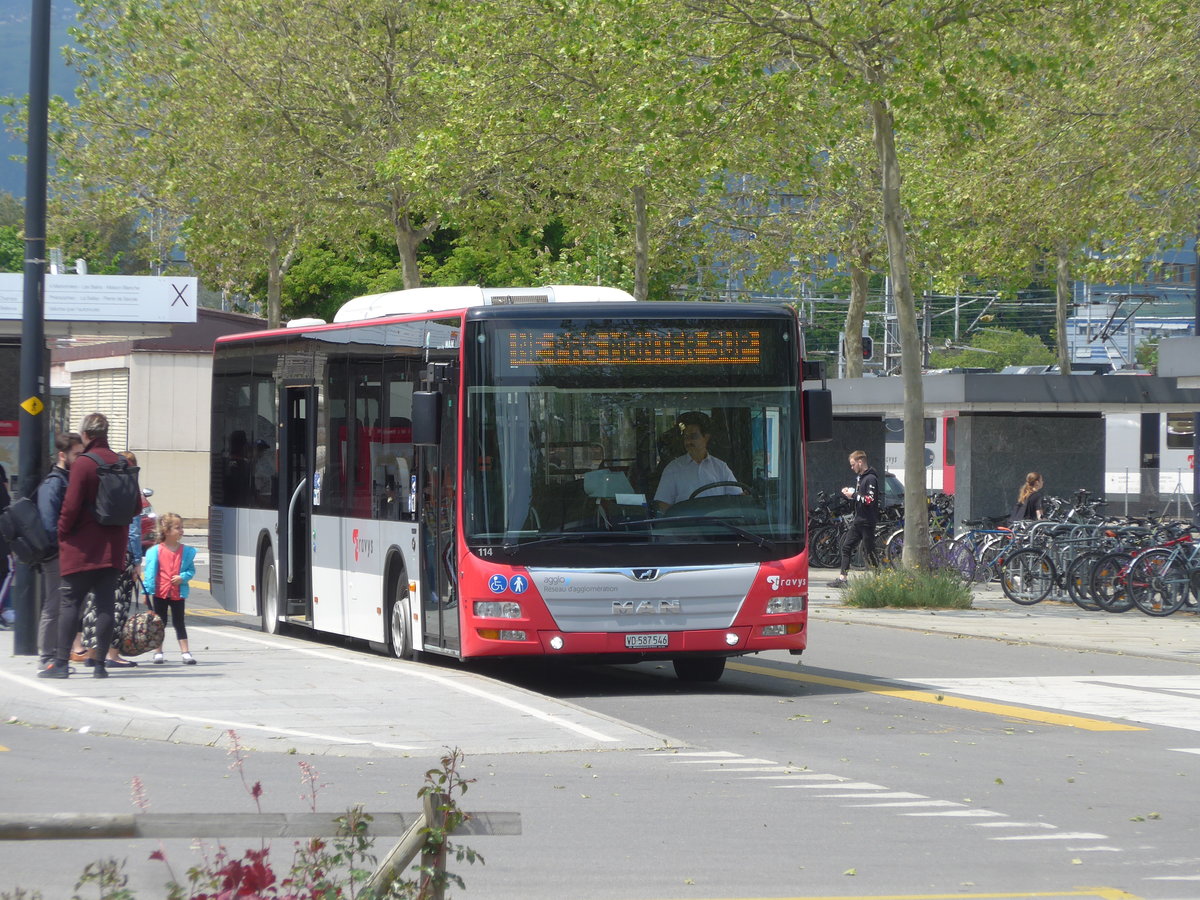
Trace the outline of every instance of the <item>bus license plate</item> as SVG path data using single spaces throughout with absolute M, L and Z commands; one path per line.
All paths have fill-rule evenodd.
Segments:
M 625 634 L 625 645 L 627 649 L 664 648 L 668 647 L 668 634 L 664 633 L 655 633 L 651 634 Z

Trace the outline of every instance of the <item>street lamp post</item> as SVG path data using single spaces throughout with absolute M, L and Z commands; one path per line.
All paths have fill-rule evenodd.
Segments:
M 19 450 L 19 495 L 28 495 L 37 483 L 43 467 L 43 440 L 47 393 L 44 374 L 44 300 L 46 236 L 47 145 L 51 0 L 32 0 L 31 28 L 25 221 L 24 281 L 20 375 Z M 17 565 L 14 575 L 13 604 L 15 616 L 14 653 L 20 655 L 37 654 L 37 582 L 35 572 L 26 565 Z

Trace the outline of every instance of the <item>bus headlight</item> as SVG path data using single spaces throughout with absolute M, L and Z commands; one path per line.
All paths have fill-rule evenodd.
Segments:
M 521 618 L 522 612 L 520 604 L 512 601 L 474 601 L 473 609 L 475 617 L 494 618 Z
M 779 614 L 804 611 L 806 603 L 806 598 L 802 596 L 780 596 L 770 598 L 767 603 L 766 608 L 766 614 Z

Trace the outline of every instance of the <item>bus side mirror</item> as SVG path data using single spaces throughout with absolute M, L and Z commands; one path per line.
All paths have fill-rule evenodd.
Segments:
M 832 391 L 825 389 L 807 389 L 802 392 L 802 439 L 806 442 L 827 442 L 833 439 Z
M 413 445 L 438 445 L 441 428 L 442 399 L 439 391 L 419 391 L 412 394 L 412 409 L 411 424 Z

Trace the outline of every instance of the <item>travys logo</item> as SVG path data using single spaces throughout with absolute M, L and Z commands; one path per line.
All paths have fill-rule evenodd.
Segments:
M 781 589 L 800 589 L 807 586 L 807 579 L 803 577 L 796 577 L 786 578 L 776 575 L 767 576 L 766 580 L 772 591 L 778 591 Z
M 374 541 L 360 536 L 359 528 L 352 531 L 352 542 L 355 562 L 359 561 L 361 556 L 374 556 Z

